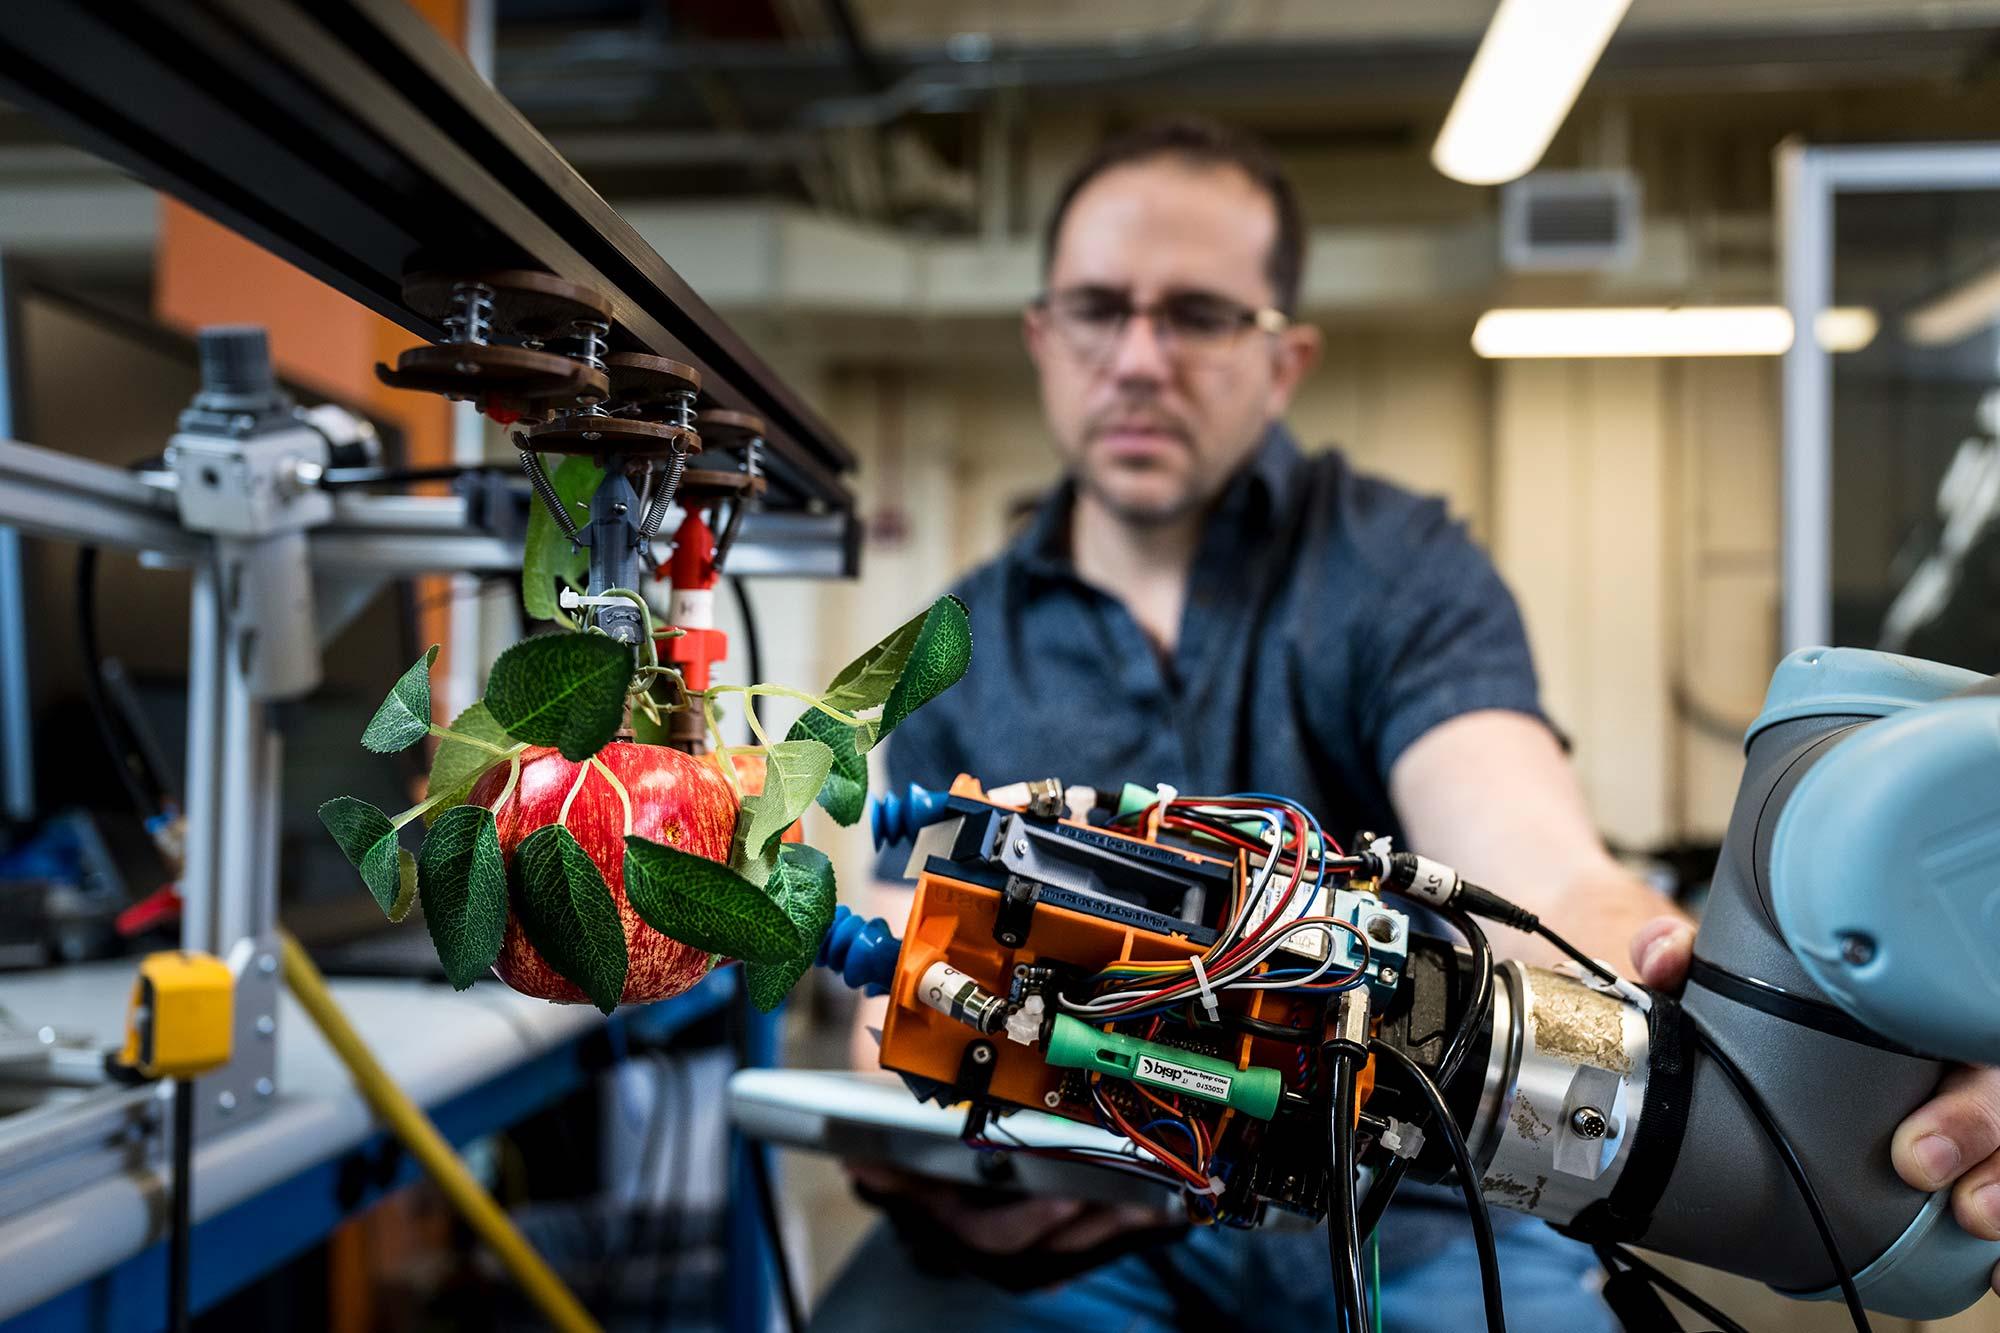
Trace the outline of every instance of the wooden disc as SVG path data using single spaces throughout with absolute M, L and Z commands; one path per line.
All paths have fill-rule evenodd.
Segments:
M 681 497 L 701 503 L 728 498 L 754 498 L 762 495 L 767 488 L 767 480 L 761 475 L 754 476 L 743 471 L 689 468 L 684 473 L 677 492 Z
M 472 273 L 418 273 L 404 280 L 403 298 L 419 312 L 439 323 L 454 310 L 453 288 L 461 282 L 479 282 L 493 289 L 493 308 L 489 326 L 494 337 L 542 340 L 563 334 L 574 320 L 587 319 L 609 322 L 609 304 L 603 295 L 591 288 L 544 273 L 530 270 L 498 270 Z
M 670 455 L 677 439 L 684 441 L 683 448 L 691 453 L 700 451 L 699 438 L 680 427 L 623 417 L 566 414 L 515 433 L 515 440 L 522 447 L 534 451 L 581 455 L 619 454 L 637 458 Z
M 611 354 L 605 358 L 614 401 L 643 407 L 673 400 L 688 392 L 699 392 L 701 384 L 699 372 L 692 366 L 666 358 L 643 353 L 623 352 Z
M 530 405 L 537 409 L 600 401 L 609 392 L 606 375 L 566 356 L 524 348 L 493 345 L 438 344 L 415 347 L 401 354 L 395 370 L 377 365 L 378 379 L 393 387 L 431 392 L 480 403 L 504 406 Z
M 696 427 L 722 448 L 740 448 L 753 438 L 762 438 L 765 433 L 765 424 L 762 419 L 751 414 L 722 409 L 711 409 L 700 413 Z

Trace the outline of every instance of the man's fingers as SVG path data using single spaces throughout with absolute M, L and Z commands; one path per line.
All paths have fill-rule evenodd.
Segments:
M 1932 1192 L 1945 1186 L 1976 1166 L 1994 1167 L 1985 1160 L 2000 1150 L 2000 1069 L 1957 1068 L 1948 1072 L 1935 1097 L 1908 1117 L 1897 1129 L 1892 1139 L 1892 1161 L 1899 1175 L 1912 1187 Z M 2000 1238 L 2000 1222 L 1995 1227 L 1988 1238 Z
M 1966 1172 L 1954 1189 L 1952 1200 L 1955 1218 L 1963 1229 L 1984 1240 L 2000 1240 L 2000 1158 L 1990 1158 Z
M 1160 1210 L 1130 1204 L 1095 1208 L 1080 1215 L 1077 1219 L 1049 1237 L 1047 1244 L 1051 1250 L 1063 1253 L 1080 1253 L 1127 1232 L 1165 1227 L 1175 1222 L 1173 1216 Z
M 968 1246 L 991 1255 L 1012 1255 L 1037 1246 L 1058 1229 L 1075 1220 L 1087 1205 L 1077 1200 L 1032 1199 L 995 1206 L 971 1206 L 952 1193 L 926 1203 L 934 1217 Z
M 1631 958 L 1640 980 L 1650 986 L 1665 990 L 1678 989 L 1685 980 L 1691 959 L 1695 934 L 1693 927 L 1680 917 L 1662 916 L 1647 923 L 1636 932 L 1630 946 Z

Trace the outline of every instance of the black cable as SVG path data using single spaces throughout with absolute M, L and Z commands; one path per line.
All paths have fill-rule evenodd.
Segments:
M 189 1333 L 189 1277 L 191 1238 L 191 1200 L 194 1093 L 191 1078 L 175 1079 L 173 1090 L 173 1145 L 171 1214 L 168 1263 L 168 1326 L 171 1333 Z
M 1823 1204 L 1794 1148 L 1766 1104 L 1734 1061 L 1724 1052 L 1693 1013 L 1685 1013 L 1700 1049 L 1724 1072 L 1760 1124 L 1790 1174 L 1825 1249 L 1857 1333 L 1871 1333 L 1871 1326 L 1851 1271 L 1842 1254 Z
M 1452 1154 L 1478 1252 L 1486 1325 L 1489 1333 L 1504 1333 L 1505 1323 L 1496 1244 L 1489 1211 L 1463 1137 L 1437 1084 L 1405 1053 L 1383 1041 L 1373 1039 L 1368 1046 L 1378 1059 L 1386 1059 L 1417 1087 L 1429 1103 L 1432 1115 Z
M 1472 952 L 1473 993 L 1441 1057 L 1437 1082 L 1440 1087 L 1449 1086 L 1469 1052 L 1474 1039 L 1490 1013 L 1493 989 L 1494 961 L 1490 942 L 1483 930 L 1469 914 L 1448 906 L 1439 913 L 1465 937 Z M 1378 1173 L 1358 1213 L 1357 1222 L 1362 1238 L 1373 1234 L 1408 1171 L 1411 1159 L 1396 1157 Z
M 82 681 L 87 703 L 96 722 L 108 756 L 132 802 L 144 818 L 150 819 L 162 813 L 158 795 L 147 790 L 139 775 L 145 760 L 122 734 L 101 677 L 101 655 L 96 622 L 96 575 L 100 551 L 92 545 L 78 548 L 75 569 L 75 605 L 79 645 L 83 658 Z
M 1616 1259 L 1643 1276 L 1656 1287 L 1713 1323 L 1721 1333 L 1749 1333 L 1746 1329 L 1705 1299 L 1622 1245 L 1598 1245 L 1593 1248 L 1608 1271 Z
M 1357 1109 L 1357 1063 L 1364 1057 L 1349 1045 L 1335 1044 L 1325 1049 L 1332 1071 L 1332 1108 L 1329 1124 L 1329 1181 L 1332 1193 L 1326 1216 L 1329 1255 L 1341 1318 L 1348 1333 L 1368 1333 L 1369 1327 L 1365 1287 L 1361 1269 L 1361 1235 L 1356 1222 L 1355 1171 L 1355 1120 Z
M 730 585 L 742 620 L 746 667 L 750 683 L 756 684 L 764 681 L 762 657 L 756 618 L 746 585 L 739 576 L 730 576 L 726 579 Z M 748 704 L 759 725 L 763 725 L 762 696 L 751 695 Z
M 1614 986 L 1620 984 L 1620 977 L 1602 964 L 1586 955 L 1538 919 L 1533 928 L 1534 932 L 1566 955 L 1586 971 L 1601 980 Z

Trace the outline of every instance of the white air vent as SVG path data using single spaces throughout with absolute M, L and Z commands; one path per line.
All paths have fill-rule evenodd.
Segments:
M 1504 263 L 1511 269 L 1537 271 L 1591 271 L 1631 267 L 1638 255 L 1641 220 L 1641 185 L 1635 174 L 1627 170 L 1537 171 L 1504 187 L 1501 200 L 1501 249 Z

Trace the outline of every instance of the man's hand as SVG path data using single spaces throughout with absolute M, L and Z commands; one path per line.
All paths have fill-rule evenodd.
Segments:
M 1173 1227 L 1179 1219 L 1163 1211 L 1135 1205 L 1103 1205 L 1068 1199 L 1030 1198 L 998 1205 L 973 1203 L 953 1184 L 877 1163 L 850 1160 L 843 1164 L 854 1183 L 875 1194 L 900 1197 L 918 1204 L 939 1226 L 949 1231 L 966 1248 L 994 1257 L 1039 1251 L 1061 1254 L 1079 1254 L 1125 1233 Z
M 1952 1202 L 1955 1219 L 1964 1230 L 1984 1240 L 2000 1240 L 2000 1068 L 1956 1067 L 1947 1073 L 1936 1096 L 1902 1122 L 1892 1138 L 1892 1161 L 1899 1175 L 1913 1188 L 1931 1192 L 1953 1184 Z M 1641 982 L 1660 989 L 1676 990 L 1684 983 L 1692 956 L 1695 930 L 1679 917 L 1663 917 L 1642 927 L 1631 941 L 1631 956 Z M 2000 1292 L 2000 1264 L 1990 1277 L 1996 1292 Z

